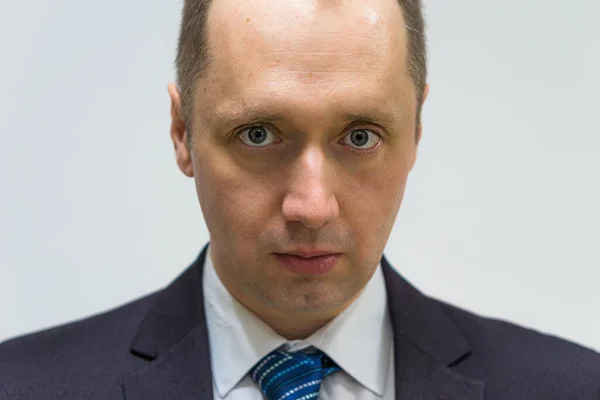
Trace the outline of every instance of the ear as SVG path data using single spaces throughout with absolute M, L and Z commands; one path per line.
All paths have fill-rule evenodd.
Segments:
M 418 147 L 422 136 L 422 120 L 421 115 L 423 106 L 427 98 L 429 91 L 429 86 L 427 83 L 424 88 L 422 101 L 421 105 L 421 109 L 417 116 L 416 139 L 414 152 L 412 154 L 412 159 L 408 162 L 410 162 L 409 170 L 412 171 L 416 162 L 417 154 Z
M 418 122 L 416 140 L 417 147 L 420 142 L 422 135 L 422 116 L 421 118 L 422 110 L 423 106 L 428 96 L 429 90 L 429 86 L 427 83 L 424 88 L 420 114 L 418 116 Z
M 193 169 L 191 155 L 191 150 L 187 145 L 187 137 L 190 133 L 186 131 L 185 123 L 182 112 L 180 94 L 179 90 L 176 84 L 172 83 L 168 85 L 168 91 L 171 101 L 171 124 L 170 133 L 173 143 L 176 157 L 176 161 L 181 171 L 188 177 L 193 177 Z

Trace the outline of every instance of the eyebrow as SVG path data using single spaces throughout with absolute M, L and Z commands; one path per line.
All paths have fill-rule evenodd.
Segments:
M 258 122 L 272 122 L 281 121 L 285 119 L 282 114 L 262 112 L 258 110 L 248 109 L 241 109 L 243 110 L 238 110 L 230 114 L 226 111 L 214 113 L 214 118 L 219 125 L 237 125 Z
M 344 115 L 344 120 L 351 122 L 368 121 L 378 123 L 390 123 L 394 122 L 395 118 L 393 113 L 383 111 L 378 109 L 374 109 L 366 112 L 356 113 L 348 113 Z
M 276 122 L 285 120 L 285 115 L 278 113 L 272 113 L 266 112 L 256 109 L 244 109 L 235 112 L 230 115 L 226 112 L 219 112 L 215 113 L 215 119 L 220 124 L 234 125 L 249 124 L 260 122 Z M 347 122 L 358 122 L 362 121 L 385 124 L 392 124 L 396 119 L 394 113 L 384 111 L 376 109 L 360 112 L 350 112 L 342 115 L 337 119 Z

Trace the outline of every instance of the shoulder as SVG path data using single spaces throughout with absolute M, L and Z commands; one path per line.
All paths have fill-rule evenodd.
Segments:
M 111 389 L 120 376 L 140 365 L 140 359 L 130 354 L 129 347 L 140 323 L 157 294 L 151 294 L 114 309 L 77 321 L 12 339 L 0 344 L 0 398 L 50 398 L 92 398 Z M 73 386 L 65 387 L 64 381 L 72 382 Z
M 509 399 L 511 394 L 528 394 L 528 398 L 553 399 L 600 399 L 600 354 L 593 350 L 560 338 L 529 329 L 504 321 L 480 316 L 442 302 L 437 302 L 463 334 L 471 349 L 471 354 L 458 368 L 479 379 L 486 381 L 486 391 L 506 394 Z

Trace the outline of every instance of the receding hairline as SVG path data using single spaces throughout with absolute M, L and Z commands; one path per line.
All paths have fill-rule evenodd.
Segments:
M 176 62 L 177 82 L 181 95 L 182 116 L 186 125 L 186 130 L 190 133 L 194 104 L 194 95 L 199 79 L 205 76 L 213 61 L 207 24 L 210 8 L 217 0 L 184 0 Z M 427 75 L 425 23 L 423 18 L 421 0 L 395 0 L 401 9 L 406 31 L 405 39 L 407 71 L 415 86 L 417 98 L 417 122 L 420 118 L 420 115 Z

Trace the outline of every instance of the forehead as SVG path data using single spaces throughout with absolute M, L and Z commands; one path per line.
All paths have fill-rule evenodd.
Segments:
M 209 15 L 207 26 L 212 62 L 202 85 L 212 88 L 206 100 L 211 99 L 218 103 L 214 105 L 223 108 L 227 104 L 237 103 L 238 108 L 245 102 L 270 100 L 279 103 L 302 105 L 315 104 L 315 99 L 319 99 L 321 104 L 360 101 L 368 103 L 393 102 L 412 92 L 412 83 L 406 72 L 406 34 L 402 12 L 396 0 L 214 0 Z

